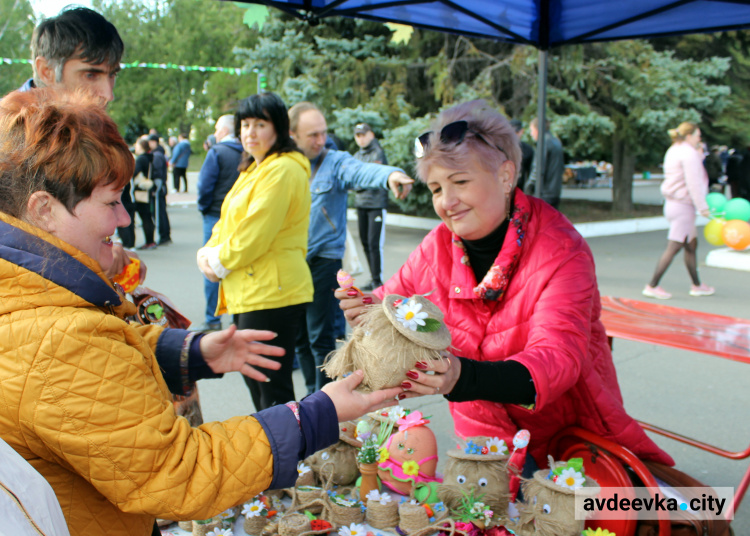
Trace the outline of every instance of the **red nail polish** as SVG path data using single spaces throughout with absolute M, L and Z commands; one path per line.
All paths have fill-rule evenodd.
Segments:
M 405 390 L 411 389 L 412 385 L 410 382 L 405 381 L 401 383 L 401 387 Z
M 412 371 L 407 371 L 406 374 L 407 377 L 414 380 L 418 379 L 419 375 L 418 376 L 418 372 Z
M 397 395 L 397 399 L 400 400 L 402 400 L 406 398 L 406 394 L 404 393 L 400 393 L 402 394 Z
M 423 370 L 426 370 L 428 367 L 427 363 L 423 362 L 418 362 L 415 364 L 416 368 Z
M 367 305 L 372 304 L 372 298 L 368 296 L 366 296 L 362 298 L 362 300 L 363 304 Z
M 348 290 L 347 293 L 348 296 L 352 297 L 356 297 L 358 294 L 359 293 L 355 290 Z

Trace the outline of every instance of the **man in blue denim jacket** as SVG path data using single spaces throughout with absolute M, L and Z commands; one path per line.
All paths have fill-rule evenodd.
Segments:
M 307 259 L 312 274 L 314 289 L 313 302 L 307 306 L 306 329 L 301 330 L 297 339 L 296 351 L 309 393 L 321 388 L 329 380 L 322 371 L 315 368 L 322 365 L 327 355 L 335 349 L 333 318 L 335 304 L 334 291 L 338 286 L 336 278 L 337 271 L 342 267 L 346 236 L 347 190 L 352 189 L 375 188 L 390 188 L 397 197 L 402 199 L 410 192 L 413 181 L 399 168 L 360 162 L 344 151 L 325 149 L 327 126 L 324 116 L 314 104 L 302 101 L 289 110 L 291 135 L 300 149 L 311 160 L 311 204 Z

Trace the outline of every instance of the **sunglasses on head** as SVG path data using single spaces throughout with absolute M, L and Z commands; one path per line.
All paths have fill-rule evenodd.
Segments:
M 442 143 L 459 145 L 463 142 L 467 132 L 473 133 L 476 137 L 489 146 L 494 147 L 507 156 L 504 150 L 500 147 L 489 143 L 476 131 L 470 128 L 467 120 L 461 120 L 447 124 L 440 132 L 440 139 Z M 429 139 L 433 131 L 429 131 L 422 134 L 415 139 L 415 144 L 414 153 L 416 158 L 423 158 L 430 144 Z

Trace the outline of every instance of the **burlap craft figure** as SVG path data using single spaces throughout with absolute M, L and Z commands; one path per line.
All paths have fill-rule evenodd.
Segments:
M 600 489 L 597 483 L 584 475 L 582 464 L 560 462 L 550 461 L 550 468 L 535 472 L 533 478 L 522 482 L 524 503 L 517 503 L 520 516 L 517 522 L 508 524 L 508 528 L 514 531 L 519 536 L 579 536 L 584 528 L 585 511 L 576 516 L 575 501 L 576 493 L 589 497 L 594 497 L 599 493 Z M 552 473 L 556 468 L 559 475 Z
M 393 294 L 385 296 L 382 304 L 369 306 L 347 342 L 330 356 L 323 369 L 331 378 L 340 378 L 359 369 L 364 370 L 364 378 L 357 390 L 368 392 L 401 385 L 407 371 L 413 369 L 418 361 L 424 362 L 441 359 L 440 353 L 450 345 L 451 339 L 450 333 L 444 323 L 442 311 L 424 296 L 418 295 L 407 298 Z
M 357 453 L 362 444 L 354 438 L 356 424 L 351 422 L 340 423 L 340 437 L 337 443 L 323 450 L 317 452 L 304 460 L 304 464 L 312 469 L 318 482 L 322 484 L 330 480 L 332 485 L 349 485 L 355 482 L 360 475 L 357 459 Z
M 473 523 L 479 527 L 492 527 L 506 524 L 509 500 L 509 475 L 507 471 L 508 450 L 504 440 L 477 436 L 467 440 L 466 446 L 462 449 L 451 450 L 447 452 L 449 459 L 446 463 L 442 484 L 438 485 L 438 496 L 454 518 Z M 466 506 L 473 507 L 475 503 L 483 503 L 486 508 L 473 512 Z M 484 515 L 484 511 L 490 511 L 494 514 L 486 519 Z

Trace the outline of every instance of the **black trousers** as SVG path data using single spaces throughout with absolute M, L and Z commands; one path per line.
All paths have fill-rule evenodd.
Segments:
M 155 219 L 158 226 L 159 237 L 161 241 L 169 240 L 171 233 L 169 218 L 168 219 L 166 198 L 167 192 L 166 180 L 162 179 L 155 179 L 156 191 L 155 195 L 153 198 Z
M 277 371 L 265 369 L 260 370 L 270 379 L 270 382 L 259 382 L 245 376 L 243 378 L 250 392 L 256 411 L 295 400 L 295 396 L 292 376 L 295 351 L 295 342 L 298 331 L 304 320 L 306 304 L 299 304 L 280 308 L 259 310 L 243 313 L 235 314 L 233 320 L 238 329 L 270 330 L 277 333 L 277 337 L 266 343 L 284 348 L 286 352 L 283 357 L 269 357 L 281 363 L 281 368 Z
M 124 227 L 118 227 L 117 231 L 124 247 L 130 249 L 135 248 L 135 218 L 136 208 L 130 194 L 130 187 L 128 183 L 123 191 L 121 202 L 128 213 L 130 217 L 131 221 L 129 225 Z
M 144 232 L 145 244 L 150 244 L 154 242 L 154 236 L 155 226 L 152 215 L 150 203 L 145 203 L 135 202 L 135 209 L 139 215 L 142 222 L 143 232 Z
M 173 167 L 173 186 L 176 191 L 179 191 L 180 189 L 181 182 L 184 181 L 185 187 L 184 192 L 188 192 L 188 185 L 186 176 L 186 172 L 187 168 L 177 167 Z
M 372 281 L 375 287 L 382 285 L 382 261 L 385 236 L 385 231 L 384 222 L 386 211 L 385 209 L 379 209 L 357 208 L 359 234 L 363 249 L 369 265 Z

